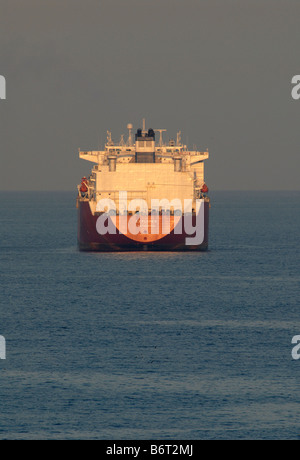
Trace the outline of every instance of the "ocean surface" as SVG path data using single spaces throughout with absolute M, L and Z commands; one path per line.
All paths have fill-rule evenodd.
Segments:
M 210 249 L 205 253 L 122 253 L 100 254 L 78 252 L 76 237 L 77 226 L 76 193 L 0 193 L 0 334 L 6 339 L 6 360 L 0 360 L 0 439 L 194 440 L 211 439 L 300 439 L 300 362 L 292 358 L 292 338 L 300 332 L 300 192 L 211 192 Z

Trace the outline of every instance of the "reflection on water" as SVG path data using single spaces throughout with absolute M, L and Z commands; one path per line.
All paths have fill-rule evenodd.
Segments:
M 6 338 L 7 360 L 0 362 L 1 416 L 0 438 L 102 439 L 297 439 L 299 434 L 299 403 L 298 399 L 299 363 L 291 359 L 291 338 L 299 333 L 299 304 L 300 292 L 299 255 L 300 193 L 256 193 L 212 193 L 210 228 L 210 251 L 202 253 L 133 252 L 123 253 L 80 253 L 76 244 L 77 220 L 74 194 L 63 193 L 58 201 L 56 194 L 0 194 L 1 229 L 0 248 L 0 334 Z

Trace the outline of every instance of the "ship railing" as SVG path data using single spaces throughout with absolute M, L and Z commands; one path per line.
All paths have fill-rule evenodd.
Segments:
M 102 190 L 96 192 L 96 196 L 97 200 L 106 199 L 108 198 L 112 200 L 118 205 L 121 198 L 122 201 L 123 197 L 120 197 L 120 191 L 112 190 Z M 147 198 L 147 191 L 143 190 L 142 191 L 136 190 L 132 191 L 126 191 L 127 196 L 127 200 L 129 201 L 140 198 L 145 199 Z

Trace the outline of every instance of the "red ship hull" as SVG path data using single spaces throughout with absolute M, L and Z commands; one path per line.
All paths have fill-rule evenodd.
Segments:
M 170 233 L 163 235 L 152 241 L 144 241 L 148 238 L 135 238 L 131 235 L 123 234 L 117 229 L 115 234 L 109 233 L 103 234 L 99 234 L 97 230 L 97 221 L 100 215 L 93 215 L 90 208 L 88 200 L 78 200 L 78 246 L 81 251 L 112 252 L 145 251 L 204 251 L 208 249 L 209 208 L 209 201 L 204 201 L 204 236 L 203 241 L 199 244 L 187 244 L 187 238 L 193 238 L 193 235 L 187 233 L 183 230 L 181 234 L 177 234 L 174 228 Z M 184 221 L 185 217 L 180 217 L 182 229 L 185 229 Z M 193 226 L 195 226 L 196 221 L 196 216 L 192 216 Z

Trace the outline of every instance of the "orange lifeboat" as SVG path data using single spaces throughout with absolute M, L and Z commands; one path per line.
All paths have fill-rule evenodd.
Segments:
M 204 193 L 208 193 L 209 190 L 206 184 L 204 183 L 201 189 L 201 192 Z
M 88 192 L 88 188 L 87 184 L 88 182 L 86 177 L 83 177 L 81 181 L 80 192 L 82 193 L 86 193 Z

